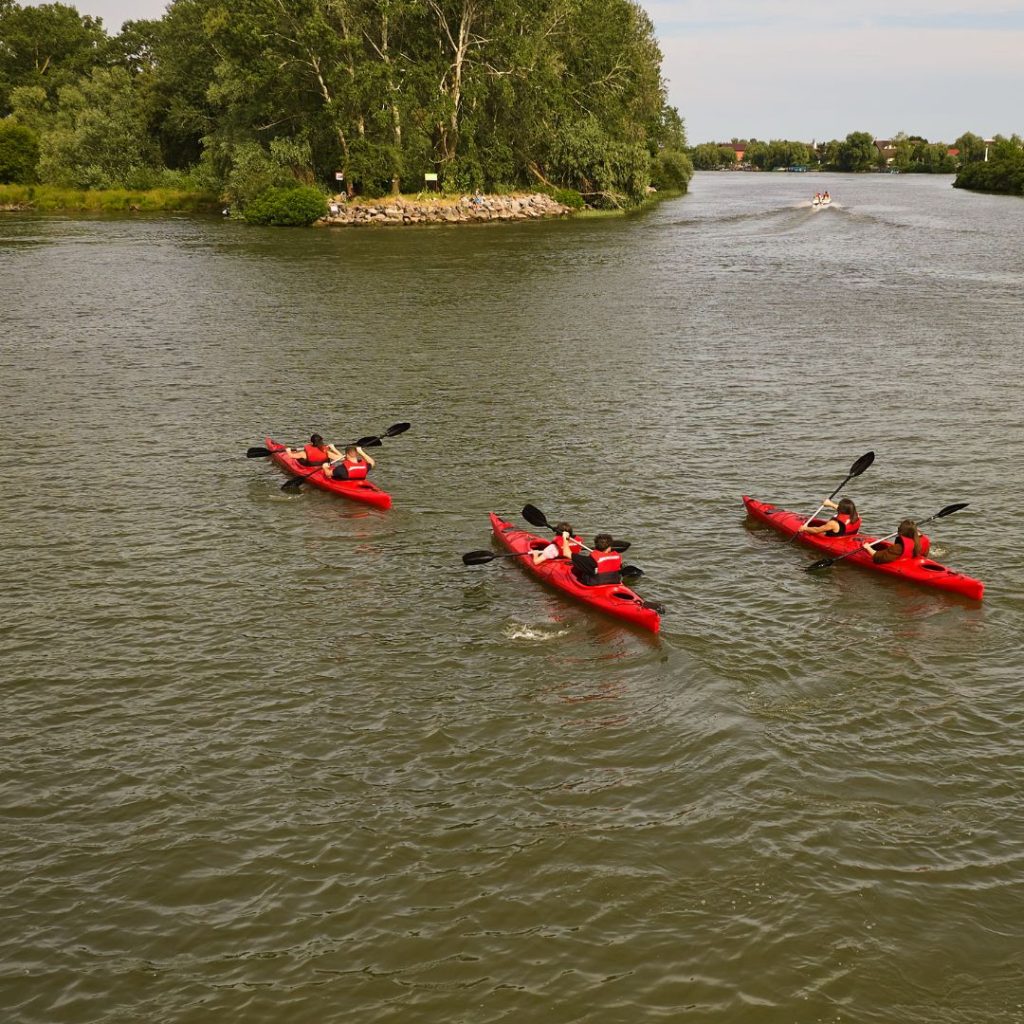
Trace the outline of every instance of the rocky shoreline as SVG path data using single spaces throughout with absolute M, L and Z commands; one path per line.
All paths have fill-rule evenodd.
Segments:
M 417 196 L 413 199 L 401 196 L 388 197 L 375 200 L 353 200 L 339 195 L 330 201 L 330 214 L 316 223 L 327 226 L 354 226 L 459 223 L 498 221 L 520 221 L 564 216 L 572 212 L 571 208 L 542 193 L 507 195 L 465 195 L 458 198 Z

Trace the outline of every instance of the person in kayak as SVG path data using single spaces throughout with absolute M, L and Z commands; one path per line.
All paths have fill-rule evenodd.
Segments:
M 551 542 L 543 548 L 538 550 L 532 550 L 530 554 L 534 565 L 538 565 L 545 561 L 561 558 L 569 559 L 582 550 L 582 539 L 574 535 L 571 525 L 563 520 L 555 525 L 555 536 Z
M 315 433 L 310 436 L 310 441 L 303 448 L 293 449 L 287 448 L 288 454 L 297 458 L 300 464 L 311 467 L 316 466 L 322 466 L 333 459 L 342 459 L 342 453 L 332 444 L 325 443 L 323 437 L 319 433 Z
M 597 586 L 621 583 L 622 555 L 612 549 L 613 537 L 603 532 L 595 537 L 593 548 L 589 554 L 577 553 L 572 554 L 573 572 L 577 579 L 586 586 Z
M 836 510 L 836 515 L 819 526 L 801 525 L 797 532 L 815 535 L 822 534 L 838 537 L 855 535 L 860 529 L 861 521 L 854 502 L 848 498 L 844 498 L 837 504 L 826 498 L 822 503 L 823 507 L 831 508 Z
M 899 525 L 895 542 L 876 550 L 874 545 L 882 542 L 863 543 L 862 548 L 872 556 L 872 561 L 876 564 L 886 564 L 905 558 L 915 558 L 927 555 L 930 548 L 930 539 L 921 533 L 914 520 L 904 519 Z
M 375 466 L 375 460 L 371 457 L 359 446 L 351 445 L 346 448 L 343 456 L 332 462 L 325 472 L 335 480 L 347 480 L 354 481 L 366 479 L 368 474 Z

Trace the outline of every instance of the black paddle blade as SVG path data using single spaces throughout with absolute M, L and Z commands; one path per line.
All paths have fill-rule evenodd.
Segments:
M 622 577 L 639 578 L 645 575 L 642 569 L 633 565 L 623 565 L 620 570 Z
M 943 518 L 967 507 L 969 503 L 955 503 L 945 507 L 932 518 Z
M 393 425 L 386 430 L 383 435 L 385 437 L 394 437 L 409 430 L 412 424 L 408 422 L 401 422 Z
M 268 457 L 273 454 L 271 451 L 264 447 L 249 447 L 246 452 L 246 458 L 250 459 Z
M 839 559 L 833 558 L 825 558 L 817 561 L 808 566 L 805 567 L 805 571 L 814 571 L 818 569 L 828 568 Z
M 485 564 L 500 556 L 490 551 L 484 550 L 474 550 L 466 553 L 462 555 L 462 561 L 464 565 L 478 565 Z
M 625 541 L 614 541 L 611 546 L 612 550 L 618 553 L 623 553 L 631 547 L 631 542 Z
M 658 602 L 648 601 L 641 601 L 643 608 L 655 611 L 657 614 L 662 615 L 666 614 L 666 606 Z
M 871 466 L 875 458 L 875 454 L 872 449 L 863 455 L 851 466 L 850 473 L 851 477 L 859 476 L 867 469 Z
M 285 492 L 297 492 L 305 481 L 307 477 L 303 476 L 304 477 L 294 477 L 282 484 L 280 489 Z
M 526 504 L 522 510 L 522 515 L 525 520 L 532 525 L 552 529 L 553 528 L 543 513 L 537 508 L 531 504 Z

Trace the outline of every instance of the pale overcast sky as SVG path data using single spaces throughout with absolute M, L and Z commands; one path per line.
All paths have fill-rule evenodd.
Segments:
M 665 58 L 662 70 L 669 81 L 670 99 L 685 117 L 690 143 L 746 137 L 816 140 L 839 138 L 859 129 L 883 138 L 901 131 L 949 142 L 967 129 L 983 135 L 1024 133 L 1024 5 L 1018 0 L 739 0 L 647 0 L 643 4 L 654 21 Z M 84 13 L 101 16 L 108 31 L 116 32 L 125 19 L 160 17 L 167 0 L 67 0 Z

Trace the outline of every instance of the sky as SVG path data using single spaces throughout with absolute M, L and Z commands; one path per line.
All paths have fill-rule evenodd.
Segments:
M 819 141 L 843 137 L 851 131 L 865 131 L 881 139 L 901 131 L 948 143 L 967 130 L 983 135 L 1024 133 L 1024 8 L 1020 0 L 673 0 L 641 0 L 654 22 L 664 56 L 663 72 L 669 84 L 669 98 L 684 118 L 690 143 L 757 137 Z M 125 19 L 161 17 L 167 0 L 64 0 L 86 13 L 102 17 L 107 30 L 115 33 Z

